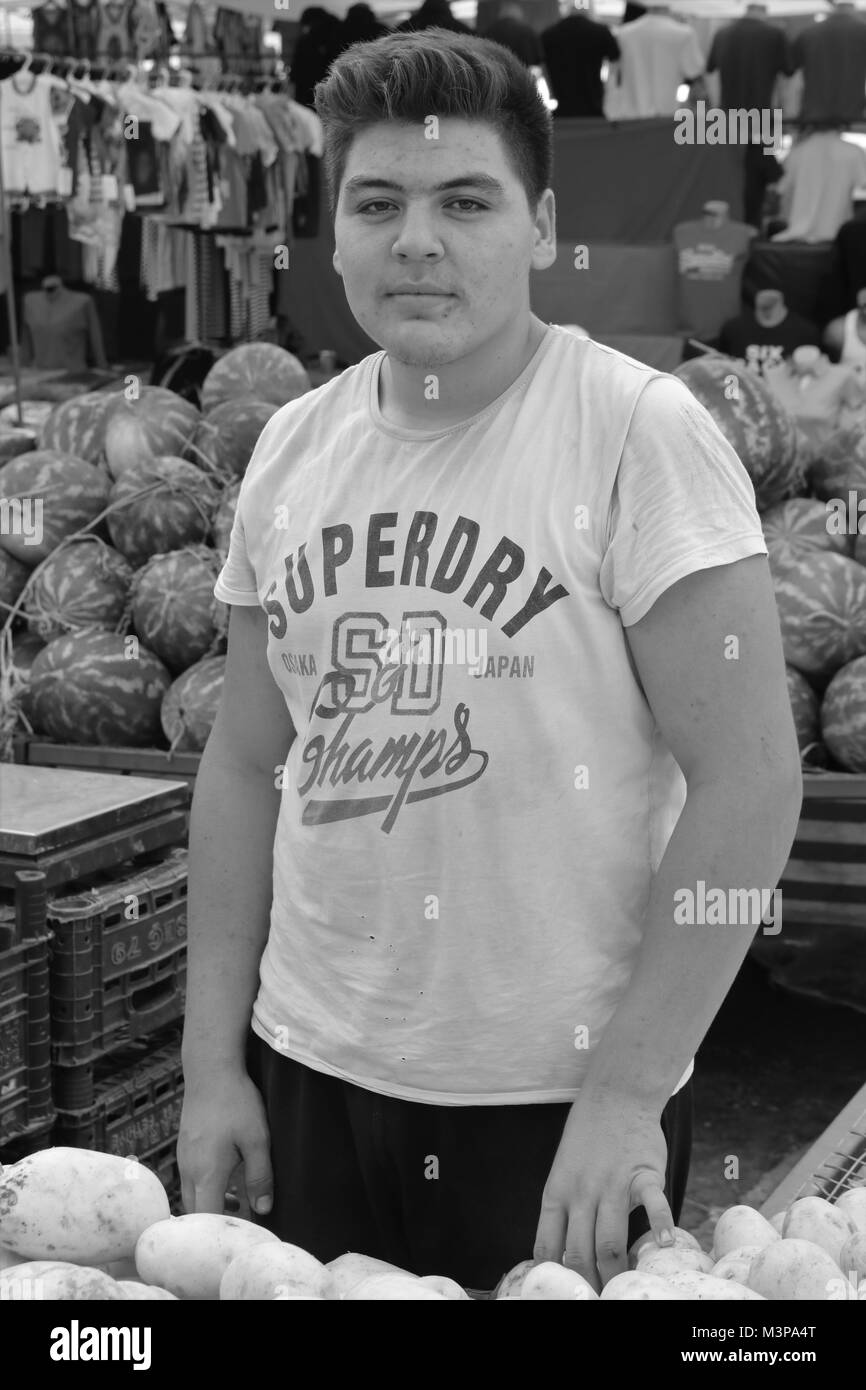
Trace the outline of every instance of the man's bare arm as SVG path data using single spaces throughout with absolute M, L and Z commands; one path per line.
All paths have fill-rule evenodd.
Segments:
M 242 1153 L 243 1116 L 223 1116 L 234 1125 L 230 1144 L 219 1127 L 218 1109 L 232 1108 L 225 1091 L 239 1080 L 231 1099 L 247 1085 L 244 1057 L 261 957 L 267 938 L 272 897 L 273 844 L 280 801 L 276 768 L 285 762 L 296 731 L 266 660 L 267 618 L 260 608 L 232 607 L 225 681 L 217 718 L 202 757 L 192 805 L 189 858 L 188 987 L 183 1044 L 183 1062 L 187 1097 L 179 1149 L 187 1210 L 221 1210 L 225 1181 Z
M 658 1123 L 661 1110 L 717 1012 L 745 956 L 757 925 L 677 924 L 675 893 L 696 887 L 697 880 L 722 889 L 774 888 L 784 868 L 797 827 L 802 793 L 799 758 L 788 696 L 775 601 L 766 558 L 758 556 L 693 574 L 671 587 L 627 634 L 639 676 L 662 735 L 683 770 L 688 787 L 686 804 L 652 883 L 641 948 L 631 980 L 591 1058 L 580 1095 L 571 1112 L 545 1194 L 536 1257 L 560 1259 L 594 1279 L 606 1280 L 625 1267 L 628 1208 L 643 1203 L 656 1234 L 673 1223 L 663 1194 L 664 1154 Z M 739 656 L 732 658 L 732 638 L 739 642 Z

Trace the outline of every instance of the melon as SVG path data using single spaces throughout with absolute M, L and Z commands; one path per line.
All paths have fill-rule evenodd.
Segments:
M 788 690 L 800 752 L 816 743 L 820 738 L 819 717 L 819 697 L 804 676 L 791 665 L 786 665 L 786 671 Z
M 231 532 L 233 527 L 240 489 L 240 481 L 228 485 L 223 491 L 213 518 L 213 543 L 218 553 L 224 558 L 228 555 Z
M 43 425 L 40 436 L 40 448 L 72 454 L 92 464 L 98 463 L 104 453 L 106 424 L 109 412 L 119 399 L 117 393 L 97 391 L 82 394 L 55 407 Z
M 820 710 L 821 735 L 824 743 L 840 767 L 849 772 L 856 773 L 866 772 L 866 654 L 846 664 L 837 671 L 826 688 Z
M 774 505 L 763 513 L 761 520 L 771 565 L 775 560 L 795 561 L 806 551 L 829 551 L 845 555 L 849 551 L 847 534 L 837 534 L 828 529 L 829 516 L 824 503 L 812 499 L 795 497 Z
M 801 554 L 795 562 L 780 562 L 771 566 L 786 661 L 805 674 L 826 679 L 848 662 L 866 653 L 866 569 L 851 559 L 841 555 L 815 551 Z
M 182 456 L 192 442 L 200 419 L 200 413 L 192 403 L 165 388 L 144 386 L 136 399 L 119 398 L 109 414 L 105 434 L 105 453 L 109 471 L 115 479 L 158 455 Z
M 39 652 L 43 650 L 46 644 L 38 637 L 31 632 L 22 631 L 12 634 L 11 655 L 11 665 L 20 679 L 29 680 L 31 670 L 34 661 Z
M 762 510 L 802 490 L 804 469 L 802 452 L 794 420 L 775 398 L 759 376 L 743 367 L 736 359 L 722 356 L 707 357 L 684 362 L 675 372 L 712 416 L 720 430 L 738 455 L 751 478 L 758 508 Z
M 213 596 L 213 587 L 221 566 L 217 553 L 203 545 L 156 555 L 135 575 L 132 591 L 132 622 L 135 631 L 147 647 L 154 652 L 173 674 L 182 672 L 210 651 L 218 637 L 227 627 L 228 607 Z
M 0 468 L 0 498 L 18 501 L 17 513 L 20 518 L 16 531 L 11 531 L 4 527 L 0 543 L 5 550 L 30 568 L 48 557 L 64 537 L 87 527 L 107 507 L 111 483 L 106 473 L 76 456 L 48 450 L 38 450 L 16 458 Z
M 300 360 L 284 349 L 270 343 L 248 343 L 234 348 L 217 361 L 206 376 L 202 388 L 202 409 L 207 414 L 216 406 L 229 400 L 248 399 L 271 402 L 278 407 L 311 390 L 311 381 Z
M 170 674 L 156 656 L 140 644 L 137 639 L 103 632 L 85 632 L 59 637 L 47 644 L 34 660 L 23 708 L 35 731 L 57 741 L 77 744 L 143 746 L 161 744 L 160 707 L 170 683 Z
M 180 548 L 204 540 L 210 530 L 210 518 L 216 506 L 219 491 L 211 479 L 192 463 L 175 456 L 162 456 L 141 462 L 136 468 L 123 473 L 111 489 L 110 500 L 112 508 L 107 517 L 108 530 L 115 547 L 136 567 L 143 565 L 151 556 Z
M 0 624 L 8 617 L 8 609 L 14 607 L 31 573 L 31 568 L 4 548 L 0 547 Z
M 847 509 L 850 491 L 855 491 L 857 503 L 863 502 L 866 515 L 866 429 L 861 425 L 854 426 L 848 425 L 837 430 L 826 439 L 816 446 L 816 456 L 809 467 L 809 481 L 817 496 L 823 500 L 839 499 Z
M 240 478 L 244 474 L 257 441 L 264 427 L 278 408 L 274 402 L 255 400 L 231 400 L 218 405 L 199 423 L 191 451 L 193 460 L 208 471 L 213 471 L 227 478 Z
M 25 612 L 30 631 L 46 642 L 71 630 L 92 629 L 116 630 L 121 625 L 133 574 L 132 566 L 117 551 L 94 535 L 85 535 L 61 544 L 34 576 L 26 597 Z
M 25 453 L 37 449 L 37 437 L 33 431 L 25 428 L 11 428 L 3 427 L 0 431 L 0 464 L 4 463 Z
M 173 682 L 163 699 L 161 713 L 162 729 L 174 751 L 202 751 L 206 743 L 216 717 L 224 679 L 226 660 L 224 654 L 200 660 Z

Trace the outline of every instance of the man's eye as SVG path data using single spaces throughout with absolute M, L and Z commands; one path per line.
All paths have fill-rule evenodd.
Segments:
M 468 197 L 452 200 L 451 206 L 461 205 L 459 211 L 465 211 L 484 210 L 485 205 L 474 199 Z
M 370 213 L 376 213 L 393 207 L 393 204 L 387 200 L 374 200 L 359 207 L 358 211 L 363 214 Z

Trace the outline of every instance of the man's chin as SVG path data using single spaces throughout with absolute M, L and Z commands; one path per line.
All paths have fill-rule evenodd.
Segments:
M 417 368 L 443 366 L 456 361 L 466 355 L 469 346 L 450 334 L 443 332 L 439 326 L 421 320 L 410 323 L 378 325 L 370 335 L 393 359 L 407 366 Z

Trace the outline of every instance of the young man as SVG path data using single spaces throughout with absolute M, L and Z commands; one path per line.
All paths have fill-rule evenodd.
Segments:
M 232 607 L 225 693 L 198 775 L 191 827 L 189 989 L 184 1045 L 186 1088 L 179 1152 L 187 1210 L 221 1211 L 228 1174 L 243 1159 L 247 1192 L 273 1230 L 326 1261 L 350 1249 L 485 1290 L 521 1258 L 563 1259 L 598 1285 L 624 1267 L 628 1245 L 650 1225 L 659 1238 L 678 1218 L 688 1164 L 692 1058 L 738 969 L 758 924 L 685 925 L 676 904 L 702 880 L 723 890 L 776 885 L 793 839 L 800 802 L 799 762 L 765 547 L 748 476 L 708 416 L 679 381 L 537 319 L 530 310 L 529 277 L 556 257 L 550 118 L 520 60 L 481 39 L 436 32 L 385 38 L 343 54 L 317 93 L 335 221 L 335 262 L 355 318 L 383 349 L 280 411 L 264 430 L 242 484 L 229 555 L 215 590 Z

